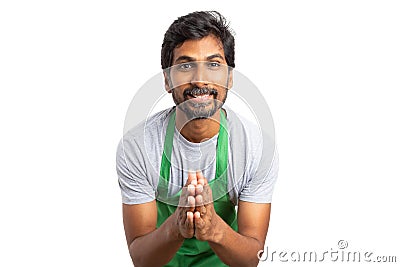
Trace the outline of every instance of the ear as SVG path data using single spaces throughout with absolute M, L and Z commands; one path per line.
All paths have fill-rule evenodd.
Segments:
M 228 90 L 232 88 L 233 84 L 233 69 L 230 69 L 228 72 L 228 83 L 227 81 L 228 88 L 227 86 Z
M 168 93 L 172 93 L 172 90 L 170 86 L 170 82 L 168 73 L 165 71 L 163 71 L 164 79 L 165 88 Z

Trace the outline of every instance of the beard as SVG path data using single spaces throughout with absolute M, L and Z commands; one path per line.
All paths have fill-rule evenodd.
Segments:
M 217 99 L 218 91 L 213 88 L 205 87 L 199 88 L 198 86 L 193 88 L 188 88 L 183 91 L 183 97 L 178 96 L 174 89 L 172 93 L 173 99 L 178 108 L 185 113 L 187 119 L 191 120 L 206 119 L 213 116 L 224 104 L 226 100 L 227 96 L 227 88 L 224 93 L 222 101 Z M 197 95 L 207 95 L 212 96 L 212 99 L 208 99 L 200 102 L 193 99 L 193 97 Z

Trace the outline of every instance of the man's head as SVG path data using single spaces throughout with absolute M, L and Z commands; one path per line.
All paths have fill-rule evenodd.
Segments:
M 227 65 L 233 68 L 235 67 L 235 41 L 228 24 L 224 17 L 219 13 L 215 11 L 203 11 L 199 12 L 194 12 L 176 19 L 170 26 L 164 36 L 161 53 L 161 61 L 162 69 L 170 68 L 173 64 L 174 49 L 178 47 L 188 40 L 198 40 L 211 34 L 218 38 L 222 43 Z
M 188 116 L 194 118 L 206 118 L 211 116 L 222 106 L 226 99 L 227 91 L 232 85 L 232 77 L 231 70 L 235 66 L 234 59 L 234 38 L 224 17 L 217 12 L 213 11 L 211 12 L 194 12 L 181 17 L 174 21 L 165 34 L 161 54 L 161 63 L 164 70 L 166 88 L 168 92 L 172 93 L 175 102 L 181 110 L 185 111 Z

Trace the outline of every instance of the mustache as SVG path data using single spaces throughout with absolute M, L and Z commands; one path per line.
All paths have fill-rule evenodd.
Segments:
M 191 88 L 185 89 L 183 93 L 184 97 L 188 96 L 189 95 L 201 95 L 203 94 L 216 95 L 218 94 L 217 90 L 213 89 L 215 88 L 203 87 L 201 88 L 197 87 L 193 87 L 195 88 Z

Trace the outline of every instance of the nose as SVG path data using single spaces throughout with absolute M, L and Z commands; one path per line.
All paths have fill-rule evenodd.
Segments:
M 197 68 L 196 69 L 193 73 L 192 79 L 191 80 L 191 84 L 195 86 L 200 88 L 208 85 L 209 83 L 207 76 L 207 73 L 204 64 L 198 64 Z

